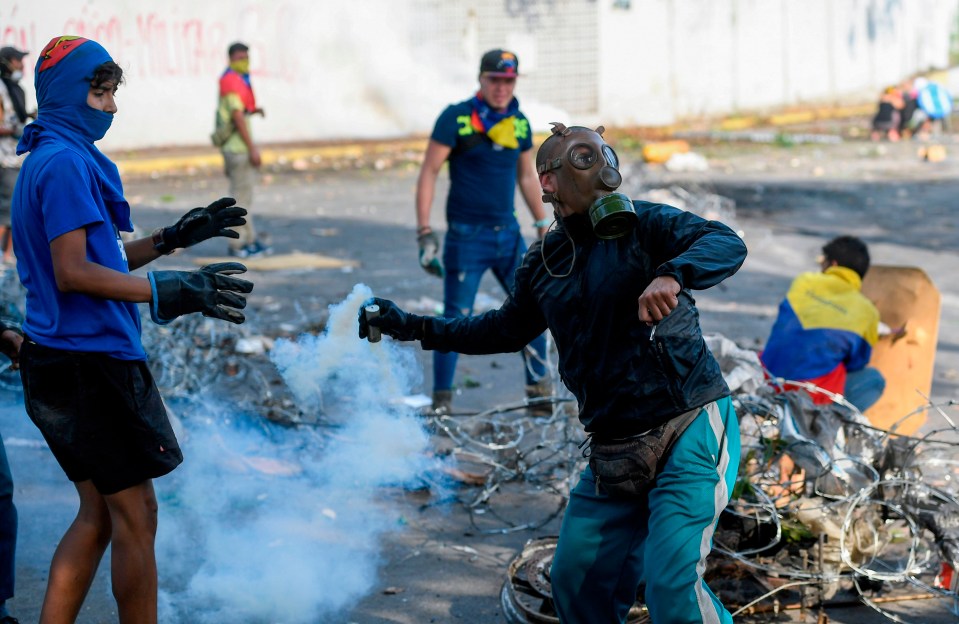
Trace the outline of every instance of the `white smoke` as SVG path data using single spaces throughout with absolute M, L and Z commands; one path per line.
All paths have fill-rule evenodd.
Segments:
M 400 515 L 382 492 L 385 485 L 419 484 L 422 476 L 435 470 L 435 459 L 428 457 L 428 436 L 410 408 L 391 403 L 389 399 L 408 394 L 421 373 L 411 349 L 386 340 L 374 345 L 357 337 L 356 311 L 371 292 L 359 284 L 343 303 L 331 307 L 329 324 L 325 334 L 278 342 L 271 357 L 301 405 L 319 408 L 325 427 L 286 429 L 270 425 L 258 415 L 231 414 L 226 406 L 204 405 L 204 417 L 184 418 L 184 465 L 160 482 L 160 534 L 158 538 L 158 564 L 161 576 L 161 621 L 222 622 L 323 622 L 370 591 L 376 582 L 381 537 L 401 526 Z

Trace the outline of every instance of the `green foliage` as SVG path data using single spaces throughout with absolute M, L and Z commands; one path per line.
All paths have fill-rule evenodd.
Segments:
M 618 137 L 616 141 L 616 149 L 635 151 L 643 150 L 644 142 L 634 137 L 626 135 L 626 136 Z
M 735 484 L 731 496 L 731 500 L 738 500 L 744 497 L 753 494 L 755 487 L 749 480 L 741 475 Z
M 784 132 L 778 132 L 773 143 L 778 147 L 786 148 L 790 148 L 795 146 L 795 142 L 791 135 Z
M 763 448 L 763 456 L 762 461 L 763 465 L 767 465 L 774 459 L 778 457 L 785 451 L 787 444 L 779 438 L 771 439 L 764 438 L 760 441 Z
M 949 40 L 949 60 L 950 66 L 954 66 L 959 65 L 959 14 L 958 12 L 956 18 L 952 25 Z
M 815 538 L 816 536 L 811 529 L 803 524 L 798 520 L 794 518 L 785 518 L 781 520 L 782 535 L 786 542 L 793 543 L 807 541 Z

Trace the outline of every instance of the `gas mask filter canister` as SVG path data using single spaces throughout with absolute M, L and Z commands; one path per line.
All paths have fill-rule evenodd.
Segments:
M 636 226 L 637 216 L 632 201 L 625 195 L 621 193 L 613 193 L 604 196 L 594 202 L 589 209 L 589 216 L 595 235 L 602 239 L 617 239 L 627 234 Z

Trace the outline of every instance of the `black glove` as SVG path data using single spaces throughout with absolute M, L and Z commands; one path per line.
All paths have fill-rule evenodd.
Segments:
M 154 248 L 161 254 L 169 254 L 176 249 L 189 247 L 210 238 L 219 236 L 237 239 L 240 234 L 228 228 L 244 225 L 247 221 L 243 218 L 247 213 L 246 209 L 235 205 L 235 198 L 224 197 L 205 207 L 194 208 L 181 217 L 176 224 L 155 231 L 153 235 Z
M 246 307 L 246 298 L 236 293 L 250 293 L 253 288 L 253 282 L 229 276 L 245 272 L 247 267 L 235 261 L 208 265 L 196 271 L 153 271 L 148 274 L 154 294 L 151 304 L 151 314 L 155 323 L 165 324 L 182 315 L 199 312 L 208 317 L 217 318 L 238 324 L 246 319 L 238 310 Z
M 375 297 L 367 300 L 360 307 L 358 316 L 359 326 L 359 338 L 364 339 L 369 337 L 369 330 L 370 326 L 379 328 L 381 332 L 397 340 L 403 341 L 422 340 L 425 334 L 425 324 L 427 317 L 411 314 L 404 311 L 391 301 Z M 378 305 L 380 309 L 379 316 L 367 320 L 365 313 L 365 307 L 370 305 Z
M 444 277 L 444 270 L 441 262 L 439 258 L 439 240 L 435 233 L 429 231 L 418 236 L 417 240 L 419 248 L 419 260 L 422 267 L 427 273 L 440 277 Z

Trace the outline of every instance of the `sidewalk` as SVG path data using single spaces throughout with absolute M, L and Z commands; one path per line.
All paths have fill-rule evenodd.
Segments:
M 406 165 L 419 167 L 428 139 L 421 136 L 389 139 L 345 141 L 320 141 L 304 143 L 268 144 L 261 147 L 263 166 L 266 171 L 288 171 L 362 169 L 380 170 Z M 801 128 L 810 124 L 854 122 L 858 125 L 875 111 L 875 103 L 844 106 L 789 107 L 765 114 L 756 113 L 732 116 L 719 119 L 690 120 L 664 127 L 609 128 L 612 138 L 620 136 L 649 139 L 665 139 L 680 134 L 706 130 L 724 132 L 763 128 Z M 112 152 L 108 154 L 117 165 L 124 179 L 158 178 L 170 175 L 192 175 L 222 171 L 222 159 L 219 150 L 211 146 L 189 146 L 185 147 L 164 147 Z M 534 136 L 534 144 L 540 144 L 549 134 L 544 133 Z
M 356 169 L 373 168 L 379 170 L 407 163 L 418 163 L 426 145 L 426 138 L 404 138 L 400 139 L 369 140 L 266 145 L 261 148 L 263 167 L 271 171 L 324 169 Z M 124 179 L 158 178 L 170 175 L 192 175 L 222 171 L 223 163 L 220 151 L 212 147 L 153 148 L 109 153 Z

